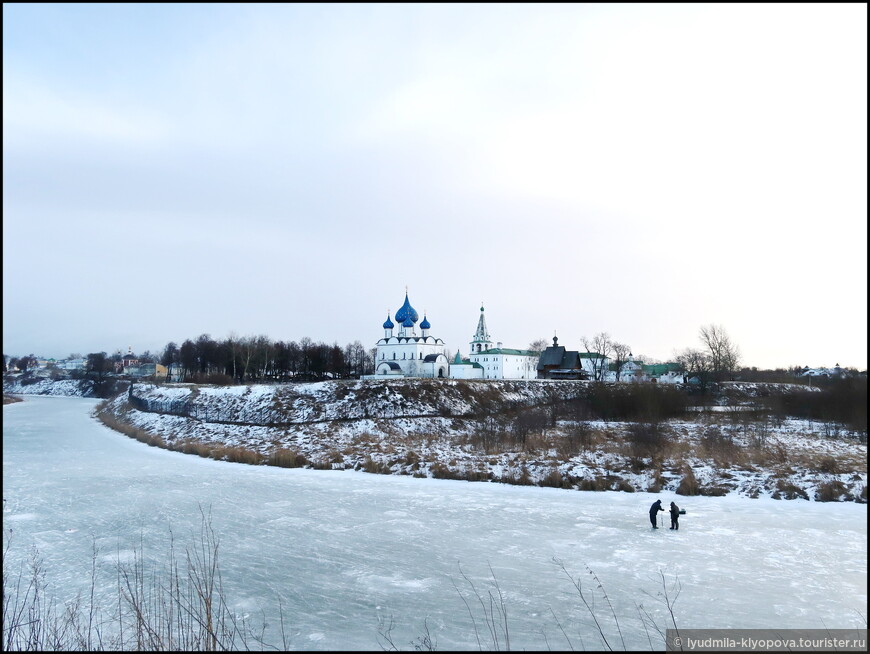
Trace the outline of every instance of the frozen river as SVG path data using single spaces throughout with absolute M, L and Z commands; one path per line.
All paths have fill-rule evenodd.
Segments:
M 666 609 L 655 597 L 661 587 L 660 572 L 683 587 L 674 609 L 681 628 L 866 628 L 867 516 L 865 505 L 621 493 L 600 493 L 377 475 L 353 472 L 271 468 L 225 463 L 148 447 L 101 426 L 90 414 L 97 401 L 77 398 L 31 397 L 3 409 L 4 542 L 12 531 L 9 561 L 14 567 L 34 544 L 42 554 L 52 591 L 63 600 L 88 587 L 93 536 L 100 550 L 99 562 L 107 584 L 114 584 L 113 562 L 142 544 L 146 555 L 158 558 L 165 552 L 170 527 L 182 547 L 200 527 L 200 506 L 212 509 L 225 588 L 234 609 L 243 614 L 265 614 L 270 625 L 266 638 L 277 645 L 277 600 L 280 596 L 293 649 L 378 649 L 378 620 L 394 620 L 394 644 L 408 650 L 427 625 L 439 649 L 478 649 L 478 642 L 468 609 L 456 588 L 469 598 L 470 589 L 459 568 L 485 593 L 492 589 L 490 566 L 506 601 L 511 649 L 568 648 L 563 628 L 575 649 L 602 647 L 575 589 L 553 560 L 557 559 L 592 592 L 587 566 L 598 576 L 615 608 L 629 649 L 650 648 L 635 604 L 642 604 L 664 629 Z M 647 510 L 656 498 L 686 507 L 679 532 L 649 529 Z M 482 647 L 493 647 L 477 606 L 472 603 Z M 607 612 L 600 613 L 610 634 L 616 634 Z

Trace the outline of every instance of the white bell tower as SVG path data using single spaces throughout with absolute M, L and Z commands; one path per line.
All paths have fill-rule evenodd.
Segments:
M 477 329 L 470 344 L 470 353 L 474 354 L 475 353 L 483 352 L 492 348 L 492 342 L 486 326 L 483 303 L 481 303 L 479 322 L 478 323 Z

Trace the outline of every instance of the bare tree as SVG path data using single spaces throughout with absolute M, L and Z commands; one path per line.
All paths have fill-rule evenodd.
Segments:
M 710 360 L 711 371 L 714 378 L 719 381 L 728 377 L 738 366 L 740 356 L 738 347 L 731 340 L 725 329 L 721 326 L 711 324 L 700 327 L 700 339 Z
M 179 349 L 175 342 L 169 342 L 165 347 L 161 359 L 161 364 L 167 368 L 167 380 L 171 380 L 173 367 L 179 360 Z
M 96 374 L 96 379 L 97 383 L 102 383 L 107 373 L 114 369 L 113 362 L 109 359 L 107 357 L 105 352 L 100 352 L 96 353 L 89 353 L 87 356 L 87 371 Z
M 196 343 L 187 338 L 180 347 L 179 352 L 179 361 L 182 371 L 182 379 L 187 380 L 196 373 L 197 363 Z
M 536 339 L 529 344 L 527 349 L 540 354 L 548 347 L 548 341 L 544 339 Z
M 590 339 L 586 337 L 581 338 L 581 342 L 588 353 L 591 355 L 590 360 L 592 368 L 594 381 L 600 381 L 606 368 L 608 358 L 612 351 L 614 343 L 606 332 L 602 332 Z
M 619 383 L 623 369 L 630 359 L 631 351 L 630 346 L 622 343 L 615 342 L 612 344 L 614 368 L 615 370 L 616 381 Z
M 712 368 L 709 355 L 699 349 L 688 348 L 677 354 L 676 358 L 683 368 L 688 378 L 696 377 L 699 383 L 701 392 L 706 392 L 707 385 L 709 381 Z
M 22 373 L 27 373 L 29 368 L 35 368 L 37 365 L 37 361 L 36 357 L 32 354 L 20 357 L 17 361 L 17 366 Z

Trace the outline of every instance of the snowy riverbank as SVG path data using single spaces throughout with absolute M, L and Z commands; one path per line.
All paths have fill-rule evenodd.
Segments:
M 4 383 L 3 388 L 4 394 L 15 395 L 45 395 L 79 397 L 92 397 L 94 383 L 89 380 L 74 380 L 70 379 L 54 380 L 49 378 L 35 377 L 26 378 L 19 375 L 4 377 Z
M 500 427 L 481 410 L 489 406 L 512 410 L 544 406 L 582 394 L 585 383 L 497 382 L 435 382 L 431 379 L 388 382 L 329 382 L 284 386 L 197 387 L 190 385 L 135 385 L 133 405 L 124 394 L 109 402 L 101 414 L 107 423 L 152 444 L 219 459 L 325 469 L 351 469 L 388 474 L 487 481 L 589 490 L 666 491 L 692 495 L 727 495 L 832 501 L 867 501 L 866 437 L 825 424 L 791 419 L 777 421 L 738 414 L 708 413 L 663 422 L 653 435 L 659 440 L 651 455 L 641 456 L 637 452 L 638 425 L 629 422 L 560 420 L 531 425 L 520 442 L 515 427 Z

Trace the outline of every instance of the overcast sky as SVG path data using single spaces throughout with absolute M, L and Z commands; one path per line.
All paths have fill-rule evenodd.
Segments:
M 73 352 L 162 350 L 167 341 L 264 333 L 274 340 L 360 341 L 372 347 L 409 288 L 410 301 L 452 351 L 467 352 L 483 300 L 492 339 L 516 349 L 558 333 L 560 344 L 582 350 L 580 338 L 605 331 L 640 354 L 663 360 L 698 342 L 700 325 L 721 324 L 740 347 L 745 365 L 867 366 L 867 5 L 3 5 L 3 352 L 61 358 Z

